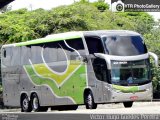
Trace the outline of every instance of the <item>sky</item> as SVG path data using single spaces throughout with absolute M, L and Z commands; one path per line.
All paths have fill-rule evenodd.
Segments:
M 55 7 L 62 5 L 67 5 L 71 4 L 75 1 L 80 1 L 78 0 L 16 0 L 13 2 L 9 4 L 12 6 L 12 10 L 16 10 L 22 8 L 28 8 L 30 10 L 34 10 L 40 8 L 46 9 L 48 10 Z M 160 12 L 150 12 L 149 14 L 153 16 L 155 20 L 160 19 Z M 106 2 L 110 4 L 111 2 L 111 0 L 105 0 Z M 91 2 L 98 1 L 96 0 L 88 0 Z

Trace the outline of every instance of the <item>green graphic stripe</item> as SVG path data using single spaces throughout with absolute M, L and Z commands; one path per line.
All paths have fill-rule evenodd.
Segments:
M 128 87 L 116 85 L 112 85 L 114 89 L 119 90 L 122 92 L 128 93 L 131 92 L 140 92 L 142 90 L 139 90 L 138 86 L 126 86 Z
M 62 38 L 61 37 L 57 38 L 49 38 L 45 37 L 47 38 L 42 38 L 29 41 L 25 42 L 18 43 L 14 44 L 17 46 L 21 46 L 32 45 L 42 43 L 52 42 L 55 41 L 53 42 L 58 41 L 67 40 L 77 38 L 81 38 L 81 36 L 80 35 L 77 35 L 69 37 L 64 38 L 66 37 Z
M 71 64 L 67 65 L 69 66 L 66 72 L 62 75 L 58 75 L 54 73 L 45 66 L 45 64 L 39 64 L 33 65 L 35 70 L 36 70 L 37 73 L 43 77 L 48 78 L 54 79 L 59 86 L 68 76 L 69 75 L 79 67 L 81 63 L 81 61 L 76 61 L 76 64 Z M 69 61 L 69 63 L 71 63 L 74 61 Z
M 83 65 L 68 79 L 62 86 L 58 88 L 54 82 L 55 81 L 46 78 L 46 79 L 40 77 L 36 75 L 36 74 L 33 69 L 30 65 L 25 65 L 27 66 L 24 66 L 27 72 L 34 84 L 39 85 L 46 85 L 50 86 L 50 87 L 56 95 L 60 97 L 64 97 L 67 96 L 72 98 L 76 103 L 77 104 L 83 104 L 84 102 L 83 97 L 83 93 L 84 89 L 86 86 L 87 79 L 86 78 L 86 69 L 85 65 Z

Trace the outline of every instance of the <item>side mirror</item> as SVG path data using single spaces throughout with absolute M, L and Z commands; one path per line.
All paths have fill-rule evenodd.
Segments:
M 155 53 L 149 52 L 148 52 L 150 56 L 152 56 L 154 60 L 156 68 L 157 67 L 159 66 L 158 61 L 158 57 Z
M 107 55 L 100 53 L 94 53 L 95 56 L 100 58 L 105 59 L 105 60 L 107 64 L 108 69 L 111 69 L 111 61 L 109 57 L 107 57 Z

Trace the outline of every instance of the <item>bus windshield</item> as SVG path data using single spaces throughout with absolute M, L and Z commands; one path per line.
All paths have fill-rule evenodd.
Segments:
M 152 80 L 148 79 L 150 78 L 149 73 L 150 73 L 149 70 L 149 60 L 141 60 L 137 61 L 127 61 L 129 62 L 114 61 L 110 62 L 112 63 L 111 76 L 111 83 L 113 84 L 125 86 L 136 85 L 142 85 L 150 82 Z
M 145 44 L 143 42 L 142 38 L 139 36 L 107 36 L 109 37 L 104 37 L 103 41 L 107 54 L 111 55 L 122 56 L 130 56 L 143 54 L 147 53 L 147 50 Z

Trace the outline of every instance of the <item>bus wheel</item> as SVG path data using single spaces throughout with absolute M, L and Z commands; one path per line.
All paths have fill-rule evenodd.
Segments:
M 35 112 L 46 112 L 48 109 L 48 107 L 42 107 L 40 106 L 38 97 L 36 93 L 34 93 L 31 98 L 32 111 L 33 110 Z
M 23 95 L 21 99 L 21 112 L 31 112 L 32 110 L 32 108 L 29 100 L 27 95 Z
M 127 108 L 131 108 L 133 104 L 133 101 L 129 101 L 127 102 L 123 102 L 124 107 Z
M 85 96 L 85 101 L 86 109 L 96 109 L 97 107 L 97 105 L 94 101 L 93 95 L 91 91 L 89 91 Z

